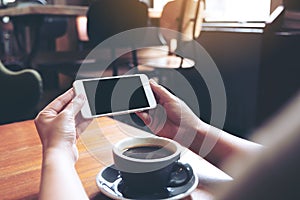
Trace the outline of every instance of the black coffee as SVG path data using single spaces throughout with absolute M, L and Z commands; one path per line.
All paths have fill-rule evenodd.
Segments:
M 173 152 L 161 146 L 138 146 L 140 147 L 136 147 L 130 148 L 128 149 L 123 152 L 123 155 L 133 158 L 142 159 L 157 159 L 169 156 L 173 154 Z

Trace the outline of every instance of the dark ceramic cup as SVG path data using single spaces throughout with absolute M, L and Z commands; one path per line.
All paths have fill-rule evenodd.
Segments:
M 178 187 L 184 185 L 192 178 L 193 174 L 191 166 L 187 164 L 184 164 L 178 161 L 182 150 L 182 147 L 176 142 L 169 139 L 158 137 L 148 137 L 146 138 L 129 138 L 121 141 L 114 146 L 113 153 L 114 162 L 116 169 L 120 171 L 120 175 L 122 178 L 122 183 L 132 190 L 142 192 L 154 192 L 165 189 L 169 187 Z

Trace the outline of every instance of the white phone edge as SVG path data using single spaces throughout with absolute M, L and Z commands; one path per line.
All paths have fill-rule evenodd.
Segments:
M 94 78 L 87 79 L 75 80 L 73 83 L 73 87 L 75 91 L 76 94 L 82 94 L 86 97 L 86 101 L 83 106 L 81 110 L 81 113 L 84 119 L 89 119 L 106 116 L 114 116 L 123 114 L 127 114 L 137 112 L 139 112 L 155 108 L 157 105 L 152 89 L 151 89 L 148 77 L 144 74 L 135 74 L 131 75 L 123 75 L 110 77 Z M 83 84 L 84 81 L 90 81 L 108 79 L 120 78 L 131 77 L 136 77 L 136 76 L 140 77 L 149 105 L 149 107 L 142 108 L 123 111 L 108 113 L 97 115 L 92 115 L 90 107 L 88 102 L 86 93 Z

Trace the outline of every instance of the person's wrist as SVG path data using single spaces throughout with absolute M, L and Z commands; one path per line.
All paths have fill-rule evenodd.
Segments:
M 44 160 L 43 164 L 46 165 L 52 164 L 53 162 L 57 162 L 60 160 L 61 160 L 65 163 L 63 164 L 69 164 L 74 166 L 77 160 L 78 155 L 76 147 L 68 147 L 60 146 L 58 147 L 54 147 L 44 148 L 43 151 L 43 160 Z
M 200 119 L 199 120 L 199 117 L 197 121 L 194 121 L 193 126 L 191 126 L 191 128 L 188 134 L 192 139 L 192 141 L 189 147 L 191 150 L 198 154 L 199 154 L 199 150 L 202 145 L 202 143 L 207 134 L 209 128 L 209 124 L 208 124 L 204 122 Z
M 201 134 L 202 135 L 206 135 L 210 126 L 210 125 L 206 123 L 200 119 L 199 120 L 197 124 L 197 127 L 195 127 L 195 131 Z

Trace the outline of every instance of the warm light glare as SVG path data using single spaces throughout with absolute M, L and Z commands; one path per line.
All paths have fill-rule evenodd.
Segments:
M 9 23 L 10 22 L 10 18 L 8 16 L 4 16 L 2 19 L 2 22 L 5 23 Z
M 78 37 L 80 41 L 88 41 L 89 39 L 87 33 L 87 17 L 85 16 L 80 16 L 76 18 L 76 25 L 77 29 Z
M 271 0 L 210 0 L 206 2 L 206 21 L 237 21 L 241 22 L 252 21 L 266 21 L 270 14 Z
M 3 2 L 4 4 L 13 3 L 16 1 L 14 0 L 3 0 Z
M 162 10 L 165 4 L 173 0 L 153 0 L 153 9 L 156 10 Z

